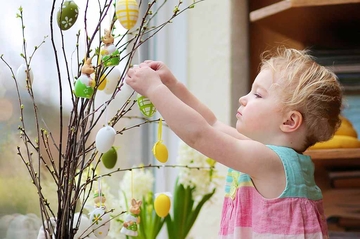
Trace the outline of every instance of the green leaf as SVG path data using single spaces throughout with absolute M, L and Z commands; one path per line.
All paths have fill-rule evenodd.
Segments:
M 178 225 L 175 227 L 173 227 L 172 233 L 173 231 L 174 235 L 180 235 L 181 227 L 180 223 L 180 219 L 183 215 L 184 202 L 183 197 L 185 193 L 185 189 L 184 189 L 183 185 L 178 183 L 178 179 L 177 178 L 175 185 L 174 195 L 173 199 L 173 220 L 171 221 L 174 225 Z
M 145 196 L 143 199 L 143 203 L 141 207 L 140 216 L 141 218 L 139 228 L 139 236 L 136 238 L 143 239 L 156 239 L 157 236 L 161 230 L 165 221 L 165 219 L 160 218 L 156 213 L 153 206 L 154 201 L 153 199 L 153 195 L 151 194 L 146 200 Z
M 185 238 L 192 227 L 197 218 L 198 215 L 203 205 L 215 194 L 216 190 L 216 188 L 214 188 L 212 192 L 203 196 L 202 200 L 198 203 L 196 207 L 191 213 L 188 218 L 186 226 L 184 231 L 187 233 L 184 235 L 184 239 Z
M 172 219 L 170 214 L 169 214 L 165 217 L 165 221 L 167 228 L 168 238 L 174 239 L 178 239 L 179 238 L 175 228 L 176 228 L 176 226 L 173 220 Z
M 186 226 L 188 219 L 189 215 L 191 214 L 194 203 L 194 201 L 192 197 L 192 193 L 195 188 L 186 187 L 186 189 L 183 184 L 179 183 L 177 178 L 175 185 L 175 188 L 173 204 L 173 221 L 166 221 L 167 224 L 172 223 L 171 230 L 171 238 L 173 238 L 175 234 L 179 239 L 185 239 L 186 234 L 188 233 L 186 230 Z

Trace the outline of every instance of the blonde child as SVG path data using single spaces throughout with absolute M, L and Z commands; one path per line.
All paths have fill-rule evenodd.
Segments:
M 281 47 L 272 55 L 268 54 L 263 56 L 260 72 L 254 81 L 250 92 L 239 99 L 240 105 L 236 114 L 237 122 L 234 128 L 219 122 L 211 111 L 183 86 L 162 62 L 147 61 L 128 71 L 126 81 L 134 90 L 150 99 L 172 130 L 187 144 L 207 156 L 229 167 L 219 238 L 265 238 L 284 239 L 317 238 L 328 238 L 326 220 L 324 215 L 321 190 L 316 186 L 314 179 L 314 167 L 310 157 L 302 154 L 311 144 L 331 138 L 340 123 L 339 115 L 342 103 L 342 94 L 340 86 L 334 74 L 316 63 L 306 52 Z

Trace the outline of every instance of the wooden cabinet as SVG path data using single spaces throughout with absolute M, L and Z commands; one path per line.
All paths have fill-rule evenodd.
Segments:
M 252 80 L 256 75 L 258 70 L 259 60 L 259 55 L 264 51 L 272 48 L 278 45 L 284 45 L 300 49 L 312 47 L 318 47 L 328 49 L 339 49 L 360 48 L 360 0 L 285 0 L 281 1 L 277 0 L 257 0 L 255 1 L 248 1 L 250 12 L 250 60 L 251 70 L 250 75 Z
M 316 182 L 323 192 L 324 202 L 324 208 L 327 218 L 336 218 L 336 226 L 344 228 L 349 228 L 359 230 L 360 228 L 360 189 L 359 185 L 360 179 L 360 148 L 351 148 L 347 149 L 310 150 L 304 153 L 311 157 L 315 165 L 315 178 Z M 334 180 L 343 180 L 347 185 L 338 186 L 334 185 Z
M 360 0 L 258 0 L 254 1 L 248 1 L 250 13 L 250 76 L 251 82 L 258 73 L 260 60 L 259 59 L 260 54 L 265 50 L 269 50 L 277 46 L 282 45 L 299 49 L 307 49 L 311 48 L 331 50 L 334 49 L 360 49 Z M 354 219 L 356 224 L 360 228 L 360 188 L 350 189 L 335 189 L 331 186 L 330 174 L 334 169 L 349 168 L 360 171 L 360 149 L 336 149 L 332 150 L 318 150 L 305 152 L 311 155 L 314 161 L 316 169 L 315 177 L 324 194 L 325 211 L 328 216 L 337 216 Z

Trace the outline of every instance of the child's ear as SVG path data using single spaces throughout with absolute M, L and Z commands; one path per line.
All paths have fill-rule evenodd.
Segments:
M 303 117 L 301 113 L 298 111 L 289 111 L 285 116 L 281 125 L 280 124 L 280 129 L 284 132 L 293 132 L 297 130 L 301 125 L 303 121 Z

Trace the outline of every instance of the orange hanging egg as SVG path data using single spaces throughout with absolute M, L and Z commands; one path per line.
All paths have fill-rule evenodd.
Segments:
M 122 26 L 127 29 L 129 30 L 133 27 L 134 27 L 137 22 L 139 13 L 139 8 L 138 4 L 136 0 L 118 0 L 116 4 L 116 14 L 117 18 Z

